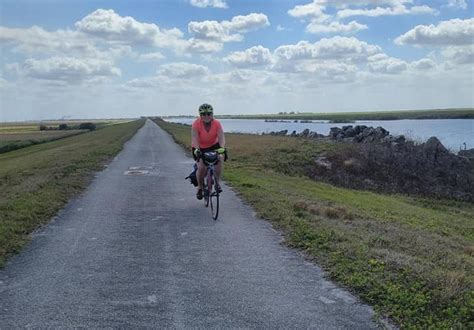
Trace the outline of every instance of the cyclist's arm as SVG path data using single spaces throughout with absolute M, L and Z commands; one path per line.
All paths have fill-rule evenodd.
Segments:
M 196 148 L 200 146 L 199 145 L 198 133 L 197 129 L 193 127 L 192 130 L 192 148 Z
M 226 144 L 224 132 L 222 128 L 222 126 L 221 125 L 218 129 L 218 142 L 221 148 L 225 148 L 225 144 Z

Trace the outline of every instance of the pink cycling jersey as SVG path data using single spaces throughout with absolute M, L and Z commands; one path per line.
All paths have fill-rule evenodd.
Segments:
M 196 130 L 198 135 L 198 139 L 199 147 L 203 149 L 208 148 L 218 143 L 218 139 L 219 133 L 222 133 L 223 131 L 221 124 L 218 120 L 214 119 L 211 121 L 211 125 L 209 131 L 206 130 L 204 122 L 198 117 L 192 124 L 192 129 Z M 193 145 L 192 147 L 198 147 Z

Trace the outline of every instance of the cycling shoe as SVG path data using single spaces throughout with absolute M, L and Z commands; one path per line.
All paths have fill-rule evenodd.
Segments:
M 198 200 L 202 200 L 203 198 L 203 191 L 202 189 L 198 189 L 197 194 L 196 192 L 196 197 Z

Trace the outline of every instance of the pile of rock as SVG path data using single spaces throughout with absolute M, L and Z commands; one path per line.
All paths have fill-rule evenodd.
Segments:
M 318 180 L 326 181 L 334 184 L 357 189 L 366 189 L 387 192 L 403 193 L 461 200 L 470 202 L 474 201 L 474 149 L 460 151 L 458 156 L 446 148 L 436 137 L 430 137 L 426 142 L 419 144 L 407 139 L 402 135 L 393 137 L 388 131 L 381 127 L 369 127 L 362 125 L 350 126 L 336 127 L 331 128 L 328 137 L 306 129 L 300 133 L 292 132 L 289 136 L 315 139 L 319 138 L 349 143 L 349 147 L 326 152 L 318 156 L 312 165 L 308 167 L 308 176 Z M 273 132 L 270 135 L 288 135 L 288 130 Z
M 278 136 L 283 136 L 287 135 L 288 131 L 289 130 L 282 130 L 277 132 L 273 131 L 271 131 L 271 132 L 267 134 L 271 135 Z M 265 133 L 262 134 L 265 135 Z
M 360 143 L 385 142 L 405 142 L 405 136 L 394 137 L 390 135 L 388 131 L 381 127 L 374 128 L 363 125 L 358 125 L 354 127 L 350 125 L 348 126 L 343 126 L 342 128 L 336 127 L 331 128 L 328 136 L 306 129 L 299 133 L 294 130 L 290 135 L 292 137 L 315 138 L 327 138 L 339 141 L 346 141 Z M 280 131 L 273 131 L 267 134 L 271 135 L 282 136 L 288 135 L 288 130 L 282 130 Z
M 310 129 L 306 129 L 299 133 L 297 133 L 295 129 L 289 136 L 294 137 L 313 138 L 326 138 L 326 136 L 313 131 L 308 130 Z M 266 134 L 269 134 L 267 135 L 280 136 L 284 136 L 288 135 L 288 130 L 282 130 L 280 131 L 272 131 Z M 265 136 L 266 133 L 261 134 Z
M 460 150 L 458 154 L 460 156 L 462 156 L 472 160 L 474 160 L 474 148 L 470 149 L 462 150 Z
M 294 131 L 289 135 L 293 137 L 314 138 L 324 138 L 325 136 L 321 134 L 316 133 L 318 132 L 310 131 L 309 129 L 305 129 L 300 133 L 296 133 L 296 131 Z
M 288 130 L 274 131 L 268 133 L 269 135 L 299 137 L 314 139 L 324 138 L 337 141 L 367 144 L 372 143 L 380 144 L 399 149 L 415 148 L 415 141 L 407 140 L 404 135 L 392 136 L 387 130 L 382 127 L 370 127 L 363 125 L 352 126 L 351 125 L 341 127 L 333 127 L 331 128 L 328 136 L 306 129 L 299 133 L 294 130 L 291 134 L 288 134 Z M 432 137 L 418 147 L 424 149 L 426 153 L 435 155 L 442 154 L 449 154 L 449 152 L 436 137 Z M 458 155 L 470 159 L 474 159 L 474 149 L 470 149 L 466 150 L 461 150 Z
M 353 147 L 320 155 L 315 161 L 309 175 L 313 178 L 356 189 L 370 189 L 387 192 L 403 193 L 461 200 L 470 202 L 474 201 L 474 162 L 464 155 L 456 155 L 447 149 L 443 145 L 436 137 L 431 137 L 423 144 L 416 144 L 411 141 L 386 143 L 388 135 L 380 139 L 380 143 L 354 143 Z
M 390 136 L 389 132 L 381 127 L 374 128 L 363 125 L 358 125 L 354 127 L 351 125 L 347 126 L 343 126 L 342 128 L 334 127 L 330 129 L 329 138 L 340 141 L 345 140 L 350 140 L 350 142 L 363 143 L 382 142 L 386 137 Z M 400 139 L 406 140 L 403 136 Z M 391 139 L 395 139 L 393 136 Z

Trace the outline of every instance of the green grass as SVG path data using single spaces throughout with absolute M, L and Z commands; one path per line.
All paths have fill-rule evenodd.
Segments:
M 81 134 L 89 131 L 85 130 L 73 129 L 78 127 L 80 123 L 87 122 L 83 120 L 77 121 L 46 121 L 38 123 L 26 122 L 4 123 L 0 123 L 0 153 L 8 152 L 26 147 L 59 139 L 74 135 Z M 127 120 L 93 120 L 92 122 L 96 125 L 96 129 L 100 129 L 109 126 L 127 122 Z M 59 124 L 67 124 L 70 128 L 66 130 L 59 130 Z M 55 128 L 55 130 L 40 130 L 40 125 L 44 125 L 48 127 Z
M 387 195 L 341 188 L 314 181 L 304 176 L 304 167 L 317 155 L 325 150 L 338 150 L 341 146 L 336 143 L 282 137 L 236 134 L 226 134 L 230 159 L 225 165 L 224 178 L 245 200 L 253 206 L 259 216 L 268 220 L 284 233 L 288 245 L 303 250 L 326 270 L 328 276 L 356 293 L 365 301 L 373 305 L 380 314 L 385 315 L 402 328 L 474 328 L 474 206 L 466 203 L 415 198 L 398 195 Z M 189 150 L 190 136 L 190 127 L 168 123 L 157 120 L 158 124 L 173 134 L 174 138 Z
M 326 113 L 291 113 L 256 115 L 232 115 L 216 116 L 220 118 L 247 119 L 269 119 L 282 120 L 286 119 L 311 120 L 329 120 L 335 122 L 351 122 L 357 120 L 389 120 L 412 119 L 474 119 L 474 109 L 470 108 L 466 109 L 444 109 L 422 110 L 398 111 L 385 111 L 363 112 Z
M 47 223 L 68 200 L 86 187 L 95 171 L 102 169 L 103 164 L 109 160 L 121 150 L 124 143 L 143 125 L 144 120 L 110 126 L 95 131 L 0 154 L 0 266 L 2 266 L 8 256 L 19 251 L 28 240 L 30 233 L 43 224 Z

